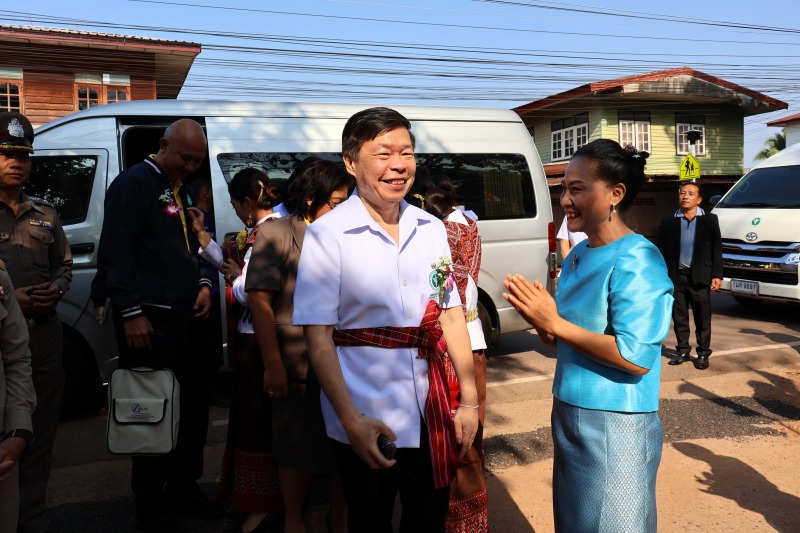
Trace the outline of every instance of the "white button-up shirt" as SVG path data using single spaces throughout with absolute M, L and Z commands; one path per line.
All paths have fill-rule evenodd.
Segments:
M 402 200 L 400 208 L 398 245 L 371 216 L 355 191 L 348 200 L 308 227 L 302 249 L 294 298 L 293 324 L 298 325 L 333 325 L 337 329 L 346 329 L 388 326 L 418 326 L 431 299 L 438 299 L 438 289 L 434 286 L 431 263 L 450 255 L 445 229 L 441 221 Z M 419 448 L 420 422 L 428 390 L 428 365 L 426 360 L 417 358 L 417 348 L 383 348 L 364 346 L 349 347 L 341 346 L 337 350 L 346 387 L 355 406 L 362 414 L 382 420 L 396 433 L 398 447 Z M 321 396 L 323 413 L 329 437 L 348 444 L 347 435 L 324 392 Z M 445 292 L 444 309 L 461 304 L 454 285 Z

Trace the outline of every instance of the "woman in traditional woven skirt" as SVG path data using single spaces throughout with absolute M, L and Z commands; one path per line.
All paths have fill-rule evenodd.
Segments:
M 586 232 L 588 239 L 576 245 L 566 258 L 554 300 L 538 281 L 531 283 L 518 275 L 509 275 L 505 285 L 509 292 L 505 296 L 538 333 L 544 342 L 557 348 L 557 362 L 553 388 L 552 430 L 554 443 L 553 503 L 556 532 L 656 533 L 657 529 L 655 487 L 662 446 L 662 431 L 657 412 L 658 407 L 662 343 L 670 328 L 673 289 L 663 258 L 654 245 L 627 227 L 620 214 L 631 205 L 644 180 L 645 153 L 628 146 L 625 150 L 612 140 L 596 140 L 576 151 L 565 172 L 561 202 L 567 217 L 569 230 Z

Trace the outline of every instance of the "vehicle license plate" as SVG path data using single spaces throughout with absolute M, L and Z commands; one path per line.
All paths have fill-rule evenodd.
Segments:
M 759 286 L 758 282 L 747 281 L 734 279 L 731 282 L 731 291 L 735 293 L 751 295 L 759 295 Z

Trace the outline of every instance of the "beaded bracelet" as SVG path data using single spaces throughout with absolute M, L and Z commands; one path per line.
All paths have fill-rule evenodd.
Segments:
M 459 404 L 459 408 L 460 407 L 475 409 L 479 409 L 479 405 L 471 405 Z

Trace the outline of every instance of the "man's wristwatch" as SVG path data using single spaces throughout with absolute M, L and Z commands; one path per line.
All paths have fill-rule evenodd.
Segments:
M 228 276 L 229 283 L 232 285 L 234 282 L 239 276 L 239 274 L 237 273 L 232 273 L 232 274 Z
M 35 440 L 35 436 L 33 432 L 29 430 L 25 429 L 15 429 L 5 434 L 4 440 L 14 437 L 21 438 L 26 442 L 26 447 L 25 452 L 29 451 L 32 445 Z

